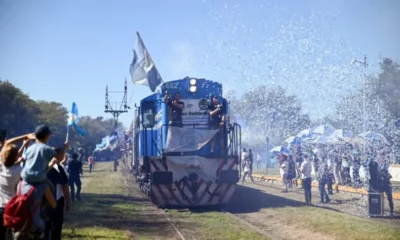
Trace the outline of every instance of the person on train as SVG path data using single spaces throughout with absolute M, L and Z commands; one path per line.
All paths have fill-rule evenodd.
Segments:
M 209 122 L 209 127 L 212 129 L 217 129 L 219 130 L 213 138 L 212 138 L 210 143 L 211 147 L 211 153 L 213 153 L 215 149 L 215 143 L 218 138 L 220 142 L 220 152 L 224 152 L 225 146 L 224 148 L 223 133 L 223 128 L 225 125 L 225 112 L 222 104 L 219 103 L 219 101 L 218 96 L 214 95 L 212 98 L 212 102 L 208 107 L 210 119 Z
M 170 110 L 171 110 L 169 116 L 170 116 L 170 120 L 169 122 L 170 126 L 181 127 L 183 127 L 182 112 L 184 108 L 184 104 L 181 100 L 180 102 L 181 94 L 178 92 L 177 91 L 174 95 L 174 96 L 173 100 L 169 99 L 169 95 L 167 93 L 164 98 L 164 102 L 168 105 Z

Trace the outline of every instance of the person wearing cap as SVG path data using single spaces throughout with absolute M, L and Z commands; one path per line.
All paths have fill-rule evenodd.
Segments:
M 56 202 L 52 193 L 52 184 L 47 178 L 47 170 L 52 168 L 58 161 L 58 157 L 63 156 L 69 143 L 66 141 L 59 156 L 58 156 L 53 148 L 47 145 L 47 143 L 51 136 L 51 132 L 48 126 L 44 125 L 41 125 L 36 128 L 35 132 L 36 142 L 29 147 L 23 155 L 23 159 L 25 160 L 25 165 L 21 173 L 22 182 L 21 187 L 21 193 L 24 194 L 28 193 L 31 188 L 36 187 L 31 197 L 33 203 L 30 208 L 32 214 L 32 221 L 33 229 L 27 233 L 17 233 L 17 235 L 24 234 L 33 234 L 38 238 L 43 235 L 44 223 L 39 211 L 34 211 L 35 207 L 44 203 L 42 200 L 45 196 L 46 201 L 52 208 L 56 208 Z

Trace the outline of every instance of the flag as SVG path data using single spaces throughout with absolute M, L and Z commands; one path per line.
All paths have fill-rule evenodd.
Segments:
M 71 110 L 69 114 L 69 117 L 67 125 L 67 132 L 69 132 L 70 127 L 73 126 L 79 135 L 84 136 L 86 135 L 86 132 L 78 126 L 79 120 L 79 114 L 77 106 L 75 102 L 73 102 Z
M 157 86 L 161 84 L 162 79 L 158 71 L 147 50 L 138 32 L 137 34 L 137 43 L 136 50 L 133 50 L 133 58 L 132 62 L 130 66 L 130 73 L 133 83 L 135 84 L 147 86 L 154 92 Z
M 166 152 L 179 152 L 194 151 L 198 150 L 209 142 L 219 130 L 218 129 L 214 130 L 196 129 L 191 128 L 169 127 L 168 132 L 165 149 L 163 150 Z

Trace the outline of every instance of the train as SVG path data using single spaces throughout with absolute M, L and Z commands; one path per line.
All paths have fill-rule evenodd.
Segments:
M 159 91 L 142 99 L 136 108 L 131 139 L 131 171 L 136 182 L 149 200 L 159 207 L 164 206 L 191 207 L 224 205 L 228 203 L 234 193 L 241 174 L 241 128 L 239 124 L 230 122 L 229 115 L 229 103 L 223 96 L 221 83 L 205 79 L 187 77 L 163 83 Z M 209 107 L 214 98 L 218 98 L 219 107 L 226 113 L 226 121 L 217 129 L 211 127 L 210 120 Z M 184 103 L 184 107 L 181 112 L 182 120 L 178 126 L 171 121 L 173 114 L 171 108 L 164 100 L 166 96 L 172 97 L 180 94 L 180 101 Z M 212 143 L 214 149 L 210 149 Z

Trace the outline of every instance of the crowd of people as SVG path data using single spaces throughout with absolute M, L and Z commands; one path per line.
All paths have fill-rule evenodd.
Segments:
M 64 219 L 64 211 L 70 211 L 72 202 L 76 200 L 80 201 L 82 166 L 82 157 L 77 153 L 67 154 L 68 146 L 68 137 L 61 148 L 51 147 L 48 143 L 52 133 L 47 125 L 39 125 L 34 133 L 7 139 L 4 135 L 0 141 L 0 239 L 61 239 L 62 228 Z M 89 157 L 90 171 L 93 171 L 94 159 Z M 20 149 L 16 146 L 21 143 Z
M 284 185 L 283 192 L 287 192 L 297 184 L 297 179 L 302 179 L 302 187 L 305 193 L 305 200 L 307 204 L 311 204 L 312 169 L 314 169 L 315 175 L 319 186 L 320 198 L 320 203 L 330 203 L 329 195 L 333 195 L 333 184 L 358 188 L 366 186 L 370 192 L 378 192 L 385 193 L 389 202 L 390 214 L 393 215 L 393 203 L 391 181 L 390 183 L 391 176 L 388 170 L 390 163 L 390 150 L 386 145 L 369 144 L 365 146 L 361 145 L 355 145 L 347 143 L 340 145 L 303 145 L 297 144 L 292 146 L 292 151 L 282 151 L 277 154 L 279 162 L 282 181 Z M 366 171 L 364 179 L 360 179 L 360 168 L 363 166 Z

